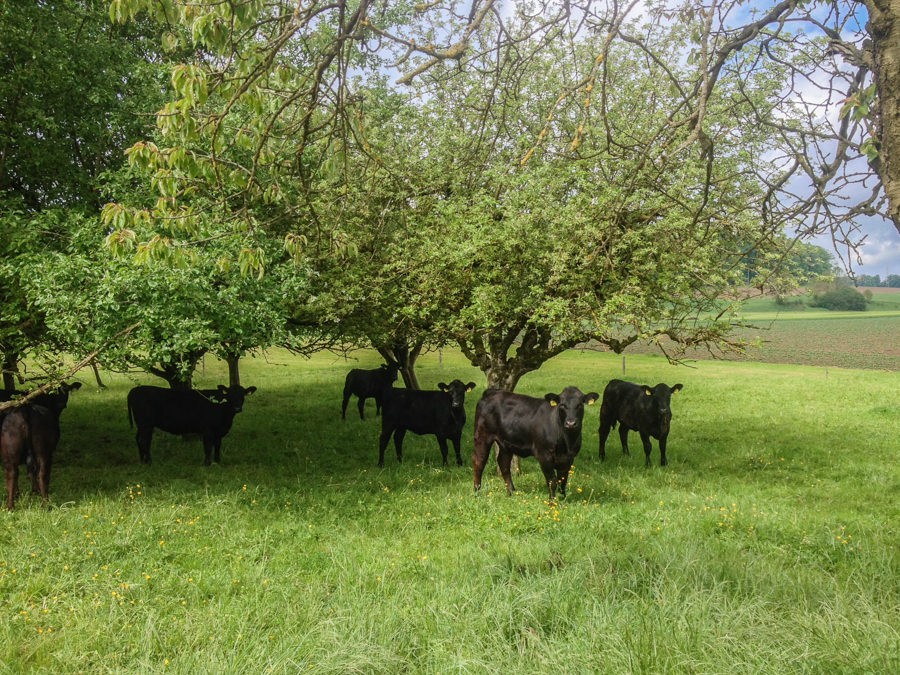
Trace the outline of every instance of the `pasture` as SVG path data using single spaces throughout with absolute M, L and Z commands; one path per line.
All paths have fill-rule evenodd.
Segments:
M 535 460 L 524 460 L 511 499 L 490 460 L 482 495 L 473 496 L 471 466 L 442 468 L 435 438 L 407 435 L 402 466 L 389 450 L 383 470 L 376 467 L 379 423 L 370 400 L 366 420 L 339 417 L 344 376 L 351 367 L 375 367 L 380 360 L 366 351 L 353 362 L 322 353 L 308 360 L 277 351 L 242 362 L 242 384 L 258 386 L 223 442 L 223 464 L 204 467 L 200 440 L 154 434 L 152 466 L 141 466 L 124 407 L 128 388 L 152 379 L 104 374 L 110 387 L 99 392 L 86 372 L 62 419 L 63 432 L 51 482 L 51 511 L 25 489 L 15 512 L 0 513 L 0 672 L 352 673 L 395 672 L 550 672 L 852 673 L 900 671 L 900 386 L 897 372 L 707 361 L 680 368 L 654 356 L 628 356 L 627 380 L 685 385 L 674 398 L 668 467 L 661 469 L 654 440 L 653 467 L 645 470 L 639 439 L 632 435 L 632 456 L 623 457 L 613 432 L 603 465 L 597 458 L 597 405 L 586 410 L 582 455 L 577 457 L 566 500 L 551 505 Z M 539 396 L 569 384 L 600 393 L 609 379 L 622 376 L 620 356 L 573 350 L 523 378 L 518 391 Z M 425 388 L 454 378 L 479 383 L 468 399 L 462 454 L 471 457 L 474 406 L 483 391 L 483 376 L 454 351 L 423 356 L 418 374 Z M 226 380 L 225 365 L 209 360 L 194 384 L 211 387 Z

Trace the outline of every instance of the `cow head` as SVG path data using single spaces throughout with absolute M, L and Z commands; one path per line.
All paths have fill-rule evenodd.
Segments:
M 592 405 L 599 398 L 599 394 L 595 392 L 584 394 L 576 387 L 567 387 L 559 394 L 547 393 L 544 398 L 549 402 L 550 406 L 556 409 L 556 413 L 561 427 L 568 431 L 580 430 L 583 418 L 585 404 Z
M 472 391 L 476 386 L 474 382 L 464 384 L 459 380 L 455 378 L 449 385 L 442 382 L 437 385 L 439 389 L 449 394 L 451 399 L 451 408 L 455 409 L 459 409 L 463 407 L 465 402 L 465 394 Z
M 58 417 L 67 406 L 69 395 L 70 392 L 81 388 L 82 383 L 77 381 L 70 384 L 65 382 L 61 383 L 58 388 L 48 393 L 47 400 L 43 404 L 54 412 Z
M 258 389 L 254 386 L 246 388 L 239 386 L 226 387 L 223 385 L 219 385 L 218 390 L 218 394 L 223 404 L 227 404 L 231 410 L 235 413 L 241 412 L 243 405 L 246 396 L 255 392 Z
M 681 382 L 670 387 L 663 383 L 659 383 L 654 387 L 650 387 L 646 385 L 642 386 L 644 393 L 648 399 L 646 401 L 649 405 L 653 414 L 659 419 L 662 431 L 667 432 L 672 417 L 670 403 L 671 405 L 671 395 L 683 389 Z
M 387 383 L 392 383 L 398 379 L 398 374 L 401 366 L 396 362 L 391 360 L 386 363 L 381 365 L 380 367 Z

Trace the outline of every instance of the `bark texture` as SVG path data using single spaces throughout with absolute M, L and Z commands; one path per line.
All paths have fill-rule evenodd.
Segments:
M 869 14 L 868 31 L 872 41 L 873 72 L 878 92 L 876 108 L 876 132 L 879 142 L 879 157 L 874 166 L 880 177 L 889 202 L 889 216 L 900 233 L 900 0 L 866 0 L 865 4 Z

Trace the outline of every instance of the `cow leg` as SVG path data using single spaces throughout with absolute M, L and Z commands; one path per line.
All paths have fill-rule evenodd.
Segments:
M 32 494 L 39 494 L 38 473 L 38 464 L 35 456 L 33 452 L 29 450 L 26 460 L 26 466 L 32 487 Z
M 389 439 L 393 432 L 393 429 L 388 428 L 388 429 L 383 428 L 379 438 L 379 454 L 378 467 L 384 467 L 384 460 L 385 450 Z
M 397 428 L 394 433 L 394 442 L 397 459 L 398 463 L 402 463 L 402 444 L 407 430 L 404 428 Z M 446 455 L 446 447 L 444 447 L 443 451 Z
M 213 448 L 214 450 L 214 461 L 217 463 L 221 463 L 221 448 L 222 438 L 220 437 L 214 440 Z
M 641 439 L 643 446 L 645 454 L 645 466 L 650 468 L 651 464 L 650 456 L 652 451 L 652 446 L 649 434 L 644 432 L 640 432 Z
M 498 443 L 498 447 L 497 460 L 499 469 L 507 488 L 508 495 L 511 496 L 515 490 L 511 477 L 511 463 L 513 454 L 509 449 L 505 448 L 502 444 Z
M 658 442 L 660 453 L 660 466 L 667 466 L 666 448 L 667 442 L 667 434 L 665 434 L 660 437 Z
M 601 417 L 600 425 L 598 430 L 599 436 L 599 457 L 601 461 L 604 461 L 606 456 L 605 449 L 606 442 L 613 427 L 613 424 L 605 420 Z
M 382 406 L 381 401 L 381 397 L 380 396 L 376 396 L 372 398 L 374 398 L 376 409 L 376 416 L 379 416 L 381 412 L 381 408 Z
M 364 410 L 366 398 L 360 395 L 358 398 L 358 404 L 357 402 L 359 414 L 361 420 L 364 420 Z
M 481 489 L 483 472 L 490 452 L 491 443 L 480 441 L 476 437 L 472 457 L 474 489 L 476 493 Z
M 549 463 L 541 463 L 541 468 L 545 478 L 548 487 L 550 503 L 555 500 L 557 484 L 557 475 L 555 466 Z
M 150 447 L 153 433 L 153 429 L 151 428 L 148 430 L 137 429 L 136 439 L 139 451 L 139 458 L 142 463 L 149 464 L 151 463 Z
M 448 462 L 449 450 L 446 437 L 438 434 L 436 436 L 439 446 L 442 457 L 442 463 L 444 467 L 448 466 Z
M 348 406 L 349 400 L 351 396 L 351 393 L 346 387 L 343 393 L 342 406 L 341 416 L 342 420 L 346 418 L 346 410 Z
M 13 511 L 15 499 L 17 497 L 18 485 L 18 464 L 16 463 L 11 464 L 7 463 L 5 467 L 5 480 L 7 491 L 7 510 Z
M 451 439 L 454 447 L 457 463 L 458 466 L 462 466 L 463 462 L 461 454 L 461 440 L 459 436 L 457 436 Z
M 627 439 L 629 428 L 623 424 L 620 424 L 619 433 L 622 449 L 624 455 L 630 455 L 628 447 Z
M 556 478 L 558 487 L 562 497 L 566 497 L 567 482 L 572 463 L 563 463 L 556 466 Z
M 214 437 L 204 435 L 203 439 L 204 453 L 204 465 L 210 466 L 212 462 L 214 447 Z
M 51 465 L 52 461 L 49 455 L 37 459 L 37 464 L 35 474 L 38 491 L 44 503 L 47 504 L 49 500 L 49 488 Z

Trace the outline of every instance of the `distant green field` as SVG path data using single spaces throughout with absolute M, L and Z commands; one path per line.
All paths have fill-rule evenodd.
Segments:
M 724 355 L 725 360 L 750 361 L 900 371 L 900 289 L 874 289 L 873 301 L 865 312 L 836 312 L 794 304 L 778 305 L 773 298 L 766 297 L 750 299 L 744 303 L 741 319 L 754 327 L 737 330 L 736 335 L 752 343 L 745 355 Z M 707 359 L 712 358 L 707 350 L 697 349 L 688 353 L 687 359 Z M 654 353 L 656 348 L 635 344 L 625 353 Z

